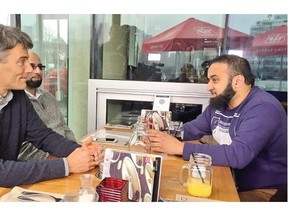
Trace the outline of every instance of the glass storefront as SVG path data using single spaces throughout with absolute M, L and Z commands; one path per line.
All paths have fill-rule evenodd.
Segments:
M 80 138 L 87 133 L 87 108 L 87 93 L 90 65 L 89 61 L 90 57 L 91 25 L 91 15 L 47 14 L 23 14 L 21 17 L 21 26 L 22 30 L 29 34 L 34 42 L 34 46 L 33 50 L 39 54 L 44 65 L 46 65 L 45 74 L 41 87 L 48 91 L 54 95 L 59 103 L 61 110 L 67 121 L 69 126 L 75 134 L 76 138 Z
M 207 62 L 217 56 L 224 53 L 241 55 L 249 60 L 258 86 L 273 94 L 282 102 L 287 101 L 287 14 L 142 14 L 93 14 L 81 15 L 59 14 L 23 14 L 21 18 L 21 28 L 31 36 L 35 44 L 34 50 L 39 53 L 43 62 L 47 67 L 43 87 L 55 95 L 70 126 L 78 138 L 87 133 L 88 115 L 90 119 L 89 102 L 89 91 L 88 80 L 100 80 L 105 82 L 103 91 L 111 89 L 117 91 L 119 81 L 124 81 L 128 91 L 123 89 L 123 94 L 132 94 L 128 90 L 133 86 L 140 82 L 147 82 L 146 88 L 153 92 L 157 87 L 157 83 L 162 83 L 167 94 L 171 95 L 175 94 L 174 89 L 180 89 L 184 92 L 202 85 L 205 92 Z M 127 110 L 127 101 L 118 101 L 116 105 L 112 98 L 106 110 L 111 110 L 105 118 L 109 122 L 117 112 L 133 112 L 132 107 L 138 103 L 132 101 L 131 110 Z M 199 103 L 192 98 L 193 102 L 183 102 L 186 108 Z M 181 107 L 181 103 L 175 103 L 175 107 Z M 134 91 L 145 91 L 133 87 Z M 98 118 L 99 113 L 93 117 Z
M 150 91 L 157 91 L 152 82 L 174 83 L 166 88 L 171 90 L 165 93 L 175 95 L 174 89 L 183 86 L 184 91 L 199 85 L 207 84 L 207 66 L 210 60 L 221 54 L 235 54 L 247 58 L 250 63 L 255 76 L 257 85 L 275 95 L 279 100 L 283 100 L 283 95 L 287 95 L 287 41 L 279 46 L 263 42 L 259 44 L 255 43 L 255 38 L 260 37 L 266 32 L 275 31 L 266 37 L 273 42 L 287 38 L 287 21 L 287 15 L 233 15 L 215 14 L 159 15 L 107 14 L 93 15 L 93 26 L 91 66 L 91 79 L 100 79 L 106 82 L 107 90 L 111 88 L 121 89 L 117 84 L 116 80 L 126 81 L 127 89 L 125 94 L 129 94 L 131 82 L 145 81 Z M 130 113 L 136 113 L 132 105 L 128 111 L 127 104 L 141 104 L 136 99 L 132 103 L 130 100 L 124 101 L 108 98 L 105 103 L 107 107 L 106 122 L 117 124 L 132 124 L 133 115 Z M 277 31 L 282 26 L 286 27 L 286 32 Z M 146 106 L 145 102 L 137 111 Z M 181 104 L 175 104 L 176 107 L 181 107 Z M 190 83 L 188 87 L 182 84 Z M 185 107 L 190 107 L 187 103 Z
M 182 82 L 205 83 L 204 74 L 201 64 L 213 58 L 222 52 L 224 42 L 224 37 L 225 15 L 131 15 L 120 14 L 122 15 L 94 15 L 93 18 L 95 29 L 93 37 L 93 46 L 96 54 L 93 60 L 95 66 L 92 71 L 91 78 L 95 78 L 115 80 L 152 81 L 165 82 Z
M 257 83 L 266 90 L 287 92 L 287 73 L 287 41 L 283 41 L 281 45 L 271 43 L 255 44 L 253 40 L 268 31 L 275 30 L 275 32 L 271 32 L 270 40 L 280 40 L 287 30 L 287 15 L 271 15 L 267 14 L 255 15 L 210 15 L 206 14 L 174 15 L 135 15 L 131 14 L 111 15 L 93 15 L 93 47 L 91 78 L 113 80 L 153 81 L 164 82 L 180 82 L 205 83 L 205 63 L 220 54 L 227 53 L 233 53 L 247 58 L 251 64 L 252 68 L 257 79 Z M 281 26 L 286 25 L 286 31 L 277 30 Z
M 39 54 L 41 58 L 43 64 L 46 66 L 45 71 L 44 78 L 42 83 L 42 87 L 54 95 L 61 105 L 63 113 L 67 118 L 67 108 L 68 86 L 67 82 L 68 78 L 67 74 L 68 48 L 67 43 L 68 37 L 68 15 L 21 15 L 21 29 L 30 35 L 33 41 L 34 45 L 33 50 Z

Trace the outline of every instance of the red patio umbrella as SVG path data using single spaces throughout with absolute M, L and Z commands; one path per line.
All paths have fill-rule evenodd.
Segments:
M 252 44 L 252 50 L 256 56 L 261 56 L 284 55 L 287 55 L 287 25 L 283 25 L 272 29 L 256 36 L 255 37 Z
M 286 77 L 287 72 L 287 68 L 283 67 L 283 57 L 288 55 L 287 54 L 287 25 L 283 25 L 283 26 L 276 27 L 270 30 L 256 36 L 255 37 L 252 44 L 251 50 L 254 55 L 258 57 L 258 61 L 257 74 L 260 77 L 262 77 L 263 72 L 260 68 L 261 60 L 264 65 L 264 63 L 266 58 L 271 58 L 268 56 L 275 56 L 274 60 L 276 60 L 276 56 L 280 56 L 280 66 L 278 69 L 274 67 L 274 73 L 272 70 L 272 72 L 276 78 L 277 76 L 280 80 L 279 89 L 283 88 L 282 87 L 282 80 L 288 79 L 287 78 L 287 74 Z M 276 73 L 275 70 L 276 70 L 278 71 Z
M 183 22 L 155 36 L 150 38 L 143 42 L 142 46 L 142 50 L 147 53 L 159 52 L 172 51 L 185 51 L 202 50 L 205 48 L 218 48 L 223 41 L 224 29 L 220 27 L 211 24 L 194 18 L 189 18 Z M 228 47 L 235 46 L 235 47 L 247 42 L 247 39 L 252 41 L 252 37 L 246 34 L 229 28 L 228 31 L 228 36 L 231 38 L 228 41 Z

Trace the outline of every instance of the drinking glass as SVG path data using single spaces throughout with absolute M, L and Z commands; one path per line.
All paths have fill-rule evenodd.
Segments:
M 190 155 L 190 159 L 188 164 L 183 165 L 180 174 L 180 180 L 181 184 L 187 187 L 187 190 L 190 195 L 200 197 L 208 197 L 211 195 L 212 191 L 213 169 L 211 165 L 212 161 L 211 157 L 209 155 L 200 153 L 193 153 Z M 183 177 L 186 170 L 187 170 L 186 176 L 187 178 L 185 181 Z
M 170 121 L 169 126 L 169 128 L 168 133 L 176 138 L 181 141 L 183 140 L 184 131 L 183 126 L 183 122 L 181 121 Z
M 129 151 L 138 151 L 142 152 L 144 151 L 147 153 L 151 153 L 151 144 L 150 139 L 147 134 L 147 124 L 142 122 L 138 122 L 134 124 L 133 133 L 128 141 Z

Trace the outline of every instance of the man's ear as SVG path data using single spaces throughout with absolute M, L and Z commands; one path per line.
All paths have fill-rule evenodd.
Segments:
M 245 83 L 245 79 L 243 75 L 236 75 L 233 79 L 233 80 L 232 84 L 233 82 L 233 87 L 236 89 L 238 89 L 242 87 Z

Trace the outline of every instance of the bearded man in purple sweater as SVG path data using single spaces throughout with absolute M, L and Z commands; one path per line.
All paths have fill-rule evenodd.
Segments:
M 18 28 L 7 26 L 0 24 L 0 177 L 0 187 L 10 187 L 23 184 L 29 184 L 50 179 L 64 177 L 72 173 L 79 173 L 86 172 L 95 168 L 103 159 L 103 150 L 101 146 L 92 143 L 92 137 L 89 138 L 81 145 L 73 141 L 66 139 L 46 126 L 35 111 L 31 102 L 23 90 L 26 86 L 27 74 L 33 70 L 28 60 L 29 57 L 28 50 L 32 48 L 33 44 L 29 36 Z M 36 161 L 22 162 L 17 160 L 21 145 L 24 141 L 29 141 L 36 147 L 50 153 L 55 159 L 40 161 Z
M 254 85 L 254 78 L 249 64 L 247 60 L 235 55 L 222 55 L 211 61 L 208 71 L 208 76 L 209 82 L 207 87 L 211 94 L 210 105 L 194 120 L 184 124 L 184 142 L 179 141 L 175 138 L 164 132 L 149 129 L 148 133 L 152 143 L 152 150 L 169 154 L 182 155 L 184 160 L 189 160 L 190 153 L 202 153 L 209 154 L 212 158 L 213 165 L 222 166 L 230 166 L 232 170 L 241 201 L 269 201 L 271 197 L 276 193 L 277 189 L 287 188 L 287 115 L 282 105 L 275 97 Z M 198 144 L 186 141 L 199 139 L 205 135 L 212 135 L 217 144 Z

